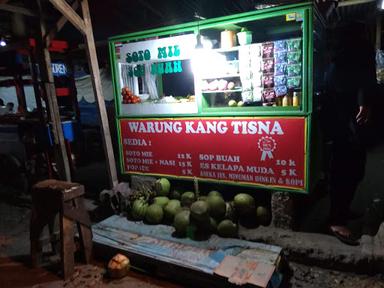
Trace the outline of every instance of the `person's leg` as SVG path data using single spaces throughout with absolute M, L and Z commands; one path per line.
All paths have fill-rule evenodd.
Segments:
M 357 164 L 361 161 L 356 161 L 358 157 L 352 153 L 352 148 L 345 145 L 343 146 L 335 147 L 332 154 L 330 174 L 330 217 L 329 226 L 330 232 L 346 244 L 357 245 L 358 243 L 354 238 L 347 226 L 350 214 L 350 206 L 354 196 L 358 184 L 361 178 L 356 176 L 360 170 Z

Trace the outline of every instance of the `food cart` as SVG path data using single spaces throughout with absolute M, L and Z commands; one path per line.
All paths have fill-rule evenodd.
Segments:
M 238 224 L 245 219 L 256 218 L 257 225 L 267 225 L 271 222 L 264 207 L 256 207 L 254 197 L 240 192 L 231 201 L 225 202 L 219 191 L 212 191 L 206 195 L 199 195 L 198 182 L 241 186 L 256 193 L 261 190 L 309 193 L 318 178 L 318 140 L 317 117 L 319 92 L 322 82 L 323 23 L 313 3 L 302 3 L 276 7 L 239 14 L 139 32 L 110 38 L 110 52 L 116 107 L 116 121 L 118 129 L 121 172 L 130 175 L 149 175 L 160 177 L 155 184 L 156 194 L 148 197 L 147 191 L 134 191 L 127 218 L 115 215 L 93 226 L 94 243 L 122 250 L 129 255 L 139 255 L 149 261 L 162 262 L 160 266 L 173 265 L 202 273 L 214 275 L 212 284 L 220 276 L 241 284 L 250 283 L 259 287 L 278 286 L 281 281 L 281 247 L 236 239 Z M 195 192 L 188 191 L 176 197 L 177 191 L 171 193 L 168 178 L 194 181 Z M 195 273 L 183 273 L 183 281 L 198 281 Z M 166 222 L 167 215 L 173 219 L 173 228 L 166 225 L 148 226 Z M 237 271 L 248 271 L 244 275 L 255 275 L 245 280 Z M 178 270 L 173 266 L 168 271 Z
M 314 185 L 317 175 L 316 115 L 318 98 L 315 93 L 321 85 L 323 40 L 323 23 L 313 3 L 302 3 L 276 7 L 239 14 L 148 30 L 110 38 L 110 49 L 116 104 L 116 121 L 118 127 L 121 169 L 123 173 L 176 177 L 183 179 L 194 179 L 283 191 L 308 193 Z

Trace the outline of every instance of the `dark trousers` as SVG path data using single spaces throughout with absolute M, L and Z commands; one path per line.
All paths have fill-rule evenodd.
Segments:
M 330 198 L 331 202 L 330 221 L 330 225 L 344 225 L 347 223 L 350 212 L 350 206 L 355 194 L 357 188 L 360 182 L 364 178 L 366 159 L 366 150 L 364 145 L 359 141 L 348 141 L 343 141 L 346 139 L 338 139 L 336 138 L 331 148 L 330 171 Z

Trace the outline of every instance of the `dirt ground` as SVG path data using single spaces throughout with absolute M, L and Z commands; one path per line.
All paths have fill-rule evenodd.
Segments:
M 324 269 L 312 266 L 308 266 L 296 263 L 290 263 L 290 267 L 292 271 L 292 275 L 287 286 L 285 287 L 300 288 L 384 288 L 384 276 L 380 275 L 372 276 L 349 273 L 332 270 Z
M 105 271 L 103 268 L 103 263 L 96 263 L 95 265 L 81 266 L 78 267 L 73 278 L 65 282 L 59 277 L 55 271 L 47 270 L 47 268 L 38 268 L 32 269 L 25 265 L 26 259 L 8 259 L 2 258 L 0 261 L 0 287 L 22 287 L 45 288 L 56 288 L 60 287 L 73 288 L 93 287 L 128 288 L 163 288 L 200 287 L 197 283 L 189 285 L 184 285 L 157 278 L 141 273 L 130 271 L 128 275 L 121 279 L 113 280 L 103 277 Z M 290 263 L 290 267 L 292 271 L 292 275 L 286 275 L 288 278 L 282 288 L 384 288 L 384 275 L 370 276 L 341 272 L 313 267 L 295 263 Z

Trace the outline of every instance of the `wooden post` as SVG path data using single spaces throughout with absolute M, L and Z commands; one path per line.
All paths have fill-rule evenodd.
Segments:
M 118 182 L 115 159 L 113 152 L 113 148 L 106 109 L 102 89 L 99 68 L 93 34 L 88 2 L 87 0 L 82 0 L 81 3 L 83 18 L 81 18 L 65 0 L 49 0 L 54 6 L 58 10 L 85 36 L 86 48 L 94 93 L 97 101 L 101 122 L 103 145 L 106 158 L 106 162 L 110 185 L 112 187 L 116 186 Z
M 40 25 L 42 44 L 42 57 L 43 62 L 42 69 L 44 80 L 45 90 L 47 94 L 48 105 L 49 109 L 50 119 L 52 123 L 52 127 L 54 138 L 54 142 L 56 159 L 58 166 L 59 175 L 62 180 L 72 181 L 71 180 L 70 168 L 66 149 L 61 121 L 55 88 L 54 84 L 54 80 L 51 67 L 51 59 L 45 37 L 46 33 L 46 28 L 42 11 L 40 0 L 37 0 L 40 14 Z
M 37 60 L 36 53 L 35 49 L 31 48 L 30 49 L 29 51 L 30 55 L 29 60 L 32 79 L 35 97 L 38 114 L 42 125 L 43 126 L 45 127 L 46 121 L 44 114 L 42 103 L 40 86 L 38 76 L 37 65 L 36 67 Z
M 100 116 L 102 127 L 103 143 L 106 159 L 107 168 L 111 187 L 115 187 L 118 183 L 115 161 L 114 153 L 113 152 L 113 148 L 108 120 L 102 88 L 100 74 L 95 45 L 89 9 L 88 0 L 83 0 L 81 3 L 82 10 L 86 31 L 85 32 L 86 47 L 90 69 L 93 88 L 96 100 L 97 100 Z
M 81 7 L 83 14 L 83 18 L 81 18 L 65 0 L 49 0 L 55 8 L 61 12 L 85 37 L 86 46 L 87 48 L 88 62 L 91 74 L 93 90 L 98 106 L 100 115 L 103 144 L 107 164 L 107 168 L 110 186 L 113 188 L 118 184 L 115 157 L 113 153 L 113 149 L 111 137 L 111 133 L 109 128 L 107 112 L 105 105 L 101 83 L 99 67 L 96 51 L 95 42 L 93 35 L 91 17 L 89 11 L 88 0 L 81 0 Z
M 375 36 L 376 43 L 375 48 L 377 49 L 381 49 L 381 45 L 382 27 L 382 15 L 380 14 L 379 13 L 376 17 L 376 38 Z
M 14 77 L 16 92 L 17 97 L 18 101 L 18 111 L 24 114 L 25 112 L 26 114 L 27 110 L 26 100 L 23 82 L 22 75 L 17 73 Z

